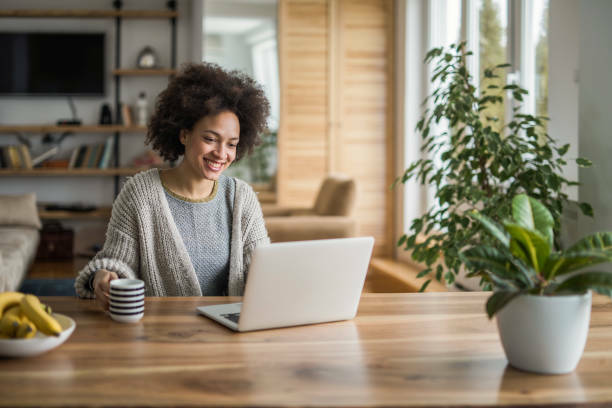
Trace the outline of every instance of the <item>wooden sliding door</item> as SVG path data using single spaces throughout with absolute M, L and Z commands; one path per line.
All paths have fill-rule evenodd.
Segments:
M 393 245 L 392 228 L 392 198 L 389 188 L 392 181 L 393 65 L 393 0 L 280 0 L 279 15 L 279 62 L 281 69 L 281 125 L 279 137 L 278 201 L 283 205 L 311 206 L 322 179 L 329 173 L 341 173 L 355 178 L 358 184 L 358 197 L 355 216 L 360 223 L 360 235 L 371 235 L 376 238 L 376 255 L 391 255 Z

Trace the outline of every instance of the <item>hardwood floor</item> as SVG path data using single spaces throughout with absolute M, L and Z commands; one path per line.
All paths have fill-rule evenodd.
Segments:
M 49 279 L 74 278 L 79 270 L 88 262 L 90 258 L 82 257 L 76 257 L 66 260 L 49 261 L 41 260 L 35 260 L 27 274 L 26 279 Z

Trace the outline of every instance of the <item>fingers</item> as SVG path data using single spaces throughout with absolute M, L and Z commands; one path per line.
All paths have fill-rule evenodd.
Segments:
M 94 281 L 94 291 L 97 304 L 106 312 L 109 308 L 109 302 L 110 282 L 115 279 L 118 279 L 118 275 L 114 272 L 109 271 L 101 269 L 97 271 Z

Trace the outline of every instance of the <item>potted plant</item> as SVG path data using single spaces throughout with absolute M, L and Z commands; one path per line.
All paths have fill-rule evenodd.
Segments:
M 549 374 L 559 374 L 573 371 L 582 355 L 589 327 L 591 304 L 591 289 L 609 295 L 612 288 L 612 272 L 583 270 L 593 265 L 612 261 L 612 232 L 601 232 L 583 238 L 567 249 L 556 251 L 554 247 L 553 216 L 543 204 L 531 197 L 521 194 L 512 199 L 512 220 L 503 222 L 503 227 L 482 213 L 475 210 L 469 214 L 485 229 L 483 241 L 488 240 L 490 244 L 474 246 L 463 251 L 461 255 L 473 275 L 480 276 L 493 287 L 494 291 L 486 303 L 486 311 L 490 318 L 496 315 L 500 336 L 507 358 L 512 366 L 524 370 Z
M 472 53 L 465 50 L 465 42 L 447 49 L 435 48 L 428 52 L 424 62 L 436 62 L 431 82 L 439 84 L 427 99 L 432 103 L 416 126 L 423 139 L 422 149 L 424 157 L 412 163 L 396 181 L 404 183 L 413 179 L 424 185 L 432 186 L 435 191 L 435 204 L 422 216 L 413 220 L 409 231 L 399 239 L 398 246 L 403 246 L 415 261 L 427 265 L 418 276 L 427 278 L 421 290 L 434 278 L 452 284 L 464 265 L 459 253 L 464 249 L 478 244 L 482 227 L 467 215 L 471 210 L 478 209 L 486 216 L 496 221 L 500 221 L 510 216 L 510 198 L 520 193 L 525 193 L 539 200 L 551 210 L 554 222 L 553 230 L 559 232 L 561 213 L 569 197 L 561 190 L 564 186 L 577 184 L 562 177 L 562 168 L 569 145 L 560 146 L 546 133 L 545 124 L 547 118 L 520 113 L 522 108 L 520 103 L 527 92 L 515 84 L 501 87 L 487 81 L 499 78 L 499 72 L 509 65 L 503 64 L 484 71 L 485 82 L 481 83 L 481 92 L 476 88 L 466 67 L 466 60 Z M 491 113 L 495 105 L 502 103 L 505 92 L 511 93 L 515 102 L 513 120 L 505 124 Z M 580 203 L 583 214 L 592 215 L 592 209 L 588 203 Z M 590 166 L 589 160 L 577 158 L 578 166 Z

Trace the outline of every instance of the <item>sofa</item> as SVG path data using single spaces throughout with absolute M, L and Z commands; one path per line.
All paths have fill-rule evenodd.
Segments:
M 330 175 L 323 180 L 318 192 L 313 206 L 308 208 L 296 208 L 286 207 L 270 204 L 262 204 L 262 209 L 268 233 L 272 242 L 280 242 L 350 237 L 358 235 L 358 225 L 356 219 L 352 217 L 356 199 L 356 184 L 353 179 L 340 175 Z
M 36 205 L 36 197 L 34 193 L 18 195 L 0 195 L 0 292 L 18 290 L 30 267 L 35 257 L 40 237 L 41 224 Z

